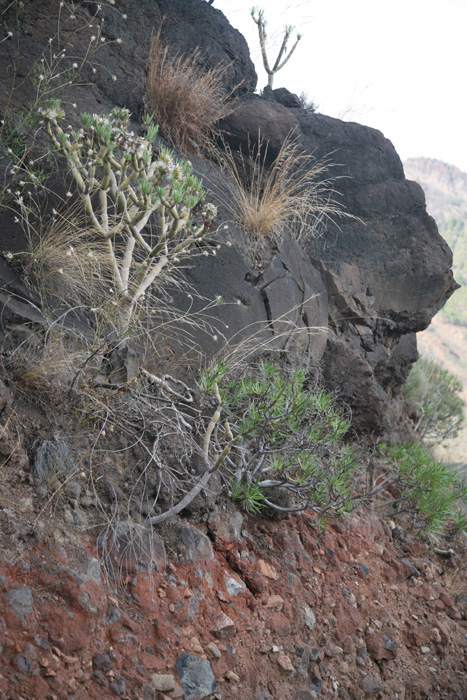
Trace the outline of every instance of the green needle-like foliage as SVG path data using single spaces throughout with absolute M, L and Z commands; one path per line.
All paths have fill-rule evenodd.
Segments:
M 228 422 L 230 431 L 238 440 L 232 445 L 225 465 L 231 467 L 230 490 L 233 498 L 240 500 L 247 511 L 256 512 L 264 505 L 280 510 L 298 511 L 311 507 L 319 514 L 348 512 L 353 506 L 351 494 L 357 464 L 355 455 L 342 444 L 342 439 L 349 428 L 349 423 L 338 411 L 331 397 L 323 391 L 314 392 L 307 389 L 305 373 L 300 368 L 287 375 L 275 362 L 265 360 L 235 377 L 230 376 L 227 364 L 220 360 L 204 373 L 200 385 L 209 395 L 217 386 L 224 414 Z M 292 495 L 292 506 L 284 508 L 275 502 L 274 493 L 283 488 Z M 217 431 L 218 451 L 223 445 L 222 434 Z
M 379 447 L 383 460 L 391 469 L 389 476 L 385 478 L 383 483 L 386 491 L 389 487 L 396 497 L 378 507 L 393 508 L 393 515 L 405 515 L 411 518 L 413 524 L 419 531 L 429 535 L 439 534 L 450 521 L 458 522 L 465 530 L 465 520 L 457 516 L 457 507 L 462 502 L 467 503 L 467 487 L 462 481 L 455 467 L 446 464 L 434 458 L 430 452 L 419 442 L 391 446 L 383 443 Z M 378 492 L 378 486 L 373 492 Z
M 460 395 L 462 385 L 458 378 L 433 360 L 422 355 L 412 368 L 404 388 L 404 398 L 414 406 L 418 414 L 415 429 L 422 439 L 440 441 L 448 437 L 455 437 L 463 423 L 464 419 L 465 402 Z

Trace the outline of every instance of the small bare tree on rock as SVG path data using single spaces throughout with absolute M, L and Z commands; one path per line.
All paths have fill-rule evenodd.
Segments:
M 267 55 L 266 44 L 267 37 L 266 30 L 266 22 L 264 14 L 264 10 L 253 7 L 251 11 L 251 15 L 258 28 L 258 32 L 263 64 L 268 76 L 268 87 L 272 89 L 275 74 L 288 62 L 295 50 L 302 36 L 301 34 L 298 34 L 295 42 L 287 55 L 287 48 L 290 37 L 294 29 L 293 25 L 288 25 L 284 27 L 284 34 L 279 52 L 274 64 L 271 69 Z

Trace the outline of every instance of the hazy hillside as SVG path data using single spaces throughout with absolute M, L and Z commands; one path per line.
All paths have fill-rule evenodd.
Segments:
M 463 285 L 451 298 L 441 312 L 435 317 L 427 330 L 417 335 L 419 351 L 439 361 L 444 367 L 458 376 L 464 385 L 463 397 L 467 402 L 467 285 L 467 226 L 467 175 L 456 167 L 437 160 L 425 158 L 408 159 L 404 164 L 405 173 L 408 178 L 418 181 L 425 191 L 428 211 L 436 220 L 440 231 L 453 251 L 453 264 L 456 280 Z M 443 446 L 447 458 L 463 464 L 467 464 L 467 425 L 455 441 L 448 441 Z
M 425 158 L 408 159 L 404 164 L 405 173 L 407 177 L 420 183 L 425 191 L 428 211 L 436 220 L 441 233 L 450 246 L 453 252 L 453 266 L 456 279 L 462 286 L 447 303 L 441 314 L 443 320 L 456 325 L 467 326 L 467 175 L 456 167 L 437 160 Z

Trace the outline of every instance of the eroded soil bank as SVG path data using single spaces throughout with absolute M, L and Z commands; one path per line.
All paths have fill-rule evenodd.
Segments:
M 181 521 L 145 542 L 144 534 L 119 532 L 110 547 L 107 567 L 101 565 L 94 539 L 39 521 L 34 531 L 26 522 L 27 513 L 3 508 L 1 516 L 0 610 L 1 700 L 40 699 L 154 698 L 284 700 L 320 697 L 397 699 L 462 698 L 467 696 L 466 662 L 467 634 L 465 581 L 461 567 L 463 554 L 459 549 L 447 559 L 373 515 L 360 513 L 319 533 L 307 514 L 277 523 L 237 515 L 215 516 L 203 525 Z M 104 581 L 110 572 L 119 581 Z

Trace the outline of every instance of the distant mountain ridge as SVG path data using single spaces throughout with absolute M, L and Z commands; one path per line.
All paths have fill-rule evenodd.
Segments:
M 441 233 L 453 251 L 453 267 L 456 280 L 464 286 L 453 295 L 446 305 L 441 313 L 444 320 L 457 325 L 467 326 L 467 174 L 455 166 L 433 159 L 420 157 L 406 160 L 404 164 L 404 170 L 407 178 L 417 181 L 423 188 L 425 192 L 428 212 L 435 218 Z
M 459 197 L 467 201 L 467 174 L 455 166 L 435 159 L 419 157 L 408 159 L 404 162 L 404 169 L 406 177 L 414 179 L 430 189 L 432 188 L 442 191 L 450 197 L 455 196 Z
M 436 221 L 441 233 L 453 251 L 453 267 L 456 280 L 463 285 L 448 301 L 443 309 L 433 319 L 427 330 L 417 334 L 417 344 L 420 353 L 434 359 L 460 379 L 463 385 L 463 397 L 467 402 L 467 173 L 454 166 L 435 159 L 419 157 L 404 161 L 404 170 L 407 178 L 417 181 L 424 188 L 427 204 L 427 209 Z M 438 447 L 439 457 L 447 461 L 461 465 L 467 465 L 467 425 L 455 440 L 446 440 Z

